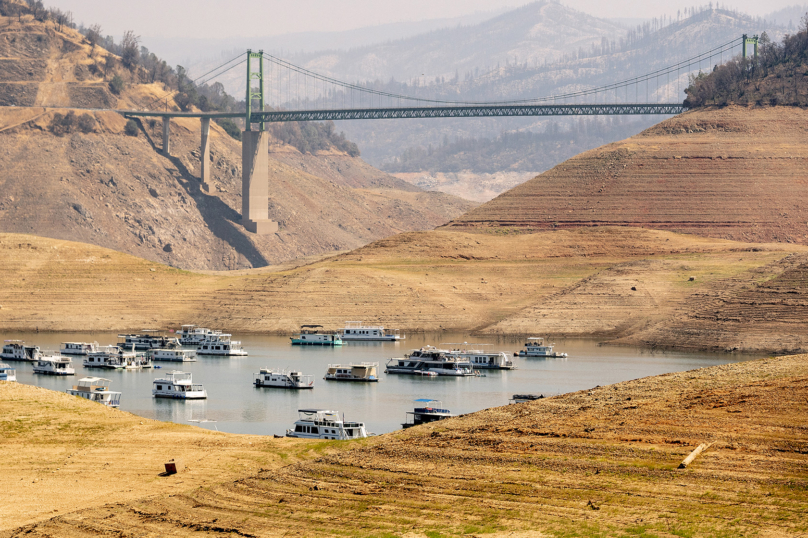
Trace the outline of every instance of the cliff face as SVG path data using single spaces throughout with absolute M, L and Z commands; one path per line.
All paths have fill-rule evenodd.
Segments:
M 271 236 L 258 236 L 245 231 L 239 224 L 241 207 L 241 146 L 214 123 L 211 128 L 213 193 L 199 191 L 200 120 L 180 119 L 171 123 L 172 157 L 161 156 L 160 122 L 140 121 L 135 137 L 124 134 L 125 118 L 115 113 L 88 109 L 142 108 L 159 96 L 172 93 L 158 84 L 139 84 L 131 73 L 114 66 L 127 80 L 127 87 L 118 97 L 110 92 L 106 70 L 108 51 L 90 46 L 78 32 L 65 28 L 59 32 L 53 23 L 0 18 L 0 105 L 14 105 L 0 110 L 0 230 L 86 242 L 187 269 L 231 269 L 264 266 L 301 257 L 354 248 L 398 232 L 432 229 L 475 205 L 447 194 L 423 192 L 343 153 L 303 154 L 288 146 L 273 144 L 270 157 L 270 218 L 281 222 L 281 231 Z M 56 114 L 66 114 L 69 108 L 87 108 L 73 113 L 93 118 L 86 124 L 55 128 Z
M 808 142 L 808 110 L 788 107 L 754 108 L 727 107 L 689 112 L 661 123 L 634 137 L 589 151 L 567 161 L 454 220 L 447 226 L 464 229 L 514 226 L 533 229 L 567 228 L 606 225 L 631 226 L 662 229 L 728 239 L 759 242 L 808 242 L 808 213 L 803 202 L 808 194 L 808 154 L 805 150 Z

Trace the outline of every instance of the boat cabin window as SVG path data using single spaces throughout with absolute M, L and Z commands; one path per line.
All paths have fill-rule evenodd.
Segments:
M 295 432 L 300 433 L 304 432 L 303 431 L 303 426 L 301 425 L 296 425 L 295 428 Z
M 157 385 L 157 390 L 162 390 L 162 385 Z

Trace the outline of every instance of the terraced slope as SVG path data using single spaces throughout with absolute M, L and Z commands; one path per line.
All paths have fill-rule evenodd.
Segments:
M 748 109 L 733 106 L 722 109 L 695 110 L 665 121 L 636 136 L 583 153 L 524 183 L 454 220 L 447 226 L 451 229 L 517 227 L 523 229 L 548 229 L 611 225 L 653 228 L 749 242 L 787 242 L 808 243 L 808 213 L 805 202 L 808 197 L 808 110 L 789 107 L 757 108 Z
M 0 235 L 0 271 L 5 277 L 0 293 L 0 328 L 7 330 L 106 331 L 140 330 L 144 327 L 175 328 L 186 322 L 238 332 L 291 334 L 302 324 L 315 320 L 331 331 L 343 327 L 346 319 L 373 321 L 406 331 L 472 330 L 504 334 L 595 336 L 608 341 L 622 341 L 651 346 L 723 350 L 795 352 L 808 348 L 808 320 L 802 305 L 808 303 L 808 292 L 800 276 L 808 259 L 808 246 L 779 244 L 755 245 L 643 229 L 602 227 L 518 235 L 475 234 L 442 231 L 401 234 L 348 253 L 302 264 L 231 272 L 187 272 L 87 244 L 10 234 Z
M 539 536 L 798 536 L 808 532 L 804 515 L 808 510 L 808 356 L 796 356 L 734 364 L 636 380 L 523 404 L 500 407 L 362 441 L 308 443 L 309 453 L 296 441 L 267 440 L 261 444 L 261 470 L 238 464 L 237 436 L 222 436 L 232 470 L 205 480 L 195 468 L 187 483 L 166 491 L 165 485 L 138 500 L 123 492 L 58 514 L 48 513 L 70 486 L 63 478 L 89 465 L 84 449 L 75 462 L 55 458 L 42 465 L 14 470 L 13 476 L 0 475 L 0 483 L 40 481 L 26 487 L 27 494 L 43 492 L 34 523 L 17 527 L 6 523 L 5 536 L 185 536 L 223 533 L 242 536 Z M 120 489 L 141 488 L 147 483 L 161 484 L 139 457 L 131 469 L 108 468 L 106 478 Z M 185 448 L 186 455 L 208 463 L 220 453 L 211 436 Z M 13 402 L 0 384 L 0 404 L 9 418 L 22 413 L 32 398 L 17 394 Z M 20 455 L 11 453 L 28 434 L 21 433 L 13 443 L 0 437 L 0 455 L 5 462 Z M 702 442 L 710 447 L 684 470 L 676 467 Z M 65 429 L 52 440 L 57 447 L 71 443 L 77 434 Z M 42 419 L 61 422 L 59 404 L 39 413 Z M 152 425 L 129 427 L 132 432 L 148 431 L 152 441 L 160 442 L 159 431 Z M 290 445 L 298 448 L 281 468 L 275 455 Z M 106 456 L 114 462 L 126 448 L 112 445 Z M 2 488 L 3 506 L 14 506 L 9 488 Z M 177 433 L 166 439 L 166 447 L 175 447 Z

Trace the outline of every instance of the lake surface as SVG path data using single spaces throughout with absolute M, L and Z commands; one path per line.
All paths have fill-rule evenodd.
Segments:
M 537 393 L 550 396 L 643 377 L 760 358 L 755 355 L 694 353 L 646 350 L 624 347 L 600 346 L 593 340 L 555 339 L 556 351 L 568 352 L 567 359 L 515 358 L 518 370 L 506 371 L 487 370 L 484 377 L 425 377 L 384 374 L 385 361 L 425 345 L 438 345 L 445 342 L 471 342 L 485 344 L 484 350 L 514 352 L 523 348 L 524 340 L 511 337 L 475 337 L 460 333 L 407 335 L 406 341 L 398 343 L 349 343 L 337 348 L 292 346 L 288 337 L 234 335 L 249 353 L 248 357 L 229 358 L 199 357 L 196 363 L 154 363 L 162 369 L 135 371 L 84 369 L 81 357 L 73 357 L 76 376 L 58 377 L 33 374 L 31 363 L 5 361 L 17 369 L 18 382 L 61 391 L 72 387 L 80 377 L 95 376 L 111 379 L 111 390 L 122 392 L 120 409 L 148 418 L 197 425 L 212 430 L 265 435 L 282 434 L 293 425 L 299 408 L 322 408 L 340 411 L 347 420 L 364 421 L 369 432 L 384 433 L 399 429 L 418 397 L 440 400 L 452 413 L 462 414 L 507 404 L 514 393 Z M 209 395 L 206 401 L 184 401 L 152 398 L 152 380 L 171 370 L 192 371 L 194 383 L 203 383 Z M 294 369 L 315 376 L 315 389 L 298 391 L 253 387 L 254 375 L 262 368 Z M 5 333 L 3 339 L 19 339 L 47 350 L 58 350 L 61 341 L 96 341 L 103 345 L 117 343 L 117 334 Z M 329 363 L 380 362 L 378 383 L 326 382 L 323 378 Z

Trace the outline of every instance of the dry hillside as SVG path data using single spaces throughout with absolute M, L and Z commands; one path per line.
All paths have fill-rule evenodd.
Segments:
M 156 96 L 168 94 L 161 84 L 131 84 L 118 98 L 110 92 L 104 70 L 108 53 L 99 47 L 91 47 L 81 35 L 67 27 L 59 32 L 52 22 L 39 23 L 26 16 L 21 22 L 0 16 L 0 104 L 14 107 L 0 109 L 0 230 L 63 239 L 78 240 L 188 269 L 231 269 L 263 266 L 310 255 L 355 248 L 376 239 L 406 231 L 431 229 L 475 205 L 444 193 L 428 193 L 376 170 L 358 159 L 333 151 L 318 155 L 302 155 L 292 147 L 273 144 L 270 165 L 270 217 L 282 224 L 279 234 L 258 237 L 243 230 L 239 224 L 241 205 L 241 146 L 216 125 L 212 126 L 212 170 L 214 190 L 210 195 L 199 191 L 199 120 L 183 119 L 172 122 L 172 157 L 162 157 L 161 123 L 144 120 L 136 137 L 124 135 L 125 119 L 112 112 L 87 111 L 96 122 L 86 133 L 77 128 L 58 136 L 52 130 L 54 114 L 67 112 L 57 107 L 142 108 Z M 127 76 L 120 65 L 115 71 Z
M 271 536 L 574 536 L 804 536 L 808 529 L 808 363 L 804 355 L 726 365 L 636 380 L 517 405 L 510 405 L 360 441 L 305 441 L 220 434 L 173 424 L 161 424 L 47 390 L 0 382 L 0 487 L 0 536 L 195 536 L 204 535 Z M 166 457 L 183 457 L 191 469 L 171 477 L 158 477 Z M 703 442 L 710 446 L 685 469 L 676 469 L 684 458 Z
M 5 277 L 0 294 L 0 328 L 7 330 L 108 331 L 154 327 L 172 328 L 188 322 L 239 332 L 292 334 L 302 323 L 320 322 L 329 330 L 340 329 L 348 319 L 374 321 L 407 331 L 468 330 L 506 334 L 596 336 L 602 340 L 691 349 L 788 352 L 808 351 L 808 290 L 802 277 L 808 267 L 808 246 L 780 244 L 749 244 L 635 228 L 602 227 L 508 235 L 440 231 L 400 234 L 353 251 L 304 265 L 226 272 L 191 273 L 86 244 L 11 234 L 0 235 L 0 271 Z
M 454 220 L 449 226 L 453 228 L 506 227 L 541 229 L 612 225 L 654 228 L 750 242 L 785 242 L 808 243 L 808 213 L 804 201 L 808 196 L 808 151 L 808 110 L 794 107 L 750 108 L 732 107 L 691 111 L 664 121 L 636 136 L 586 152 L 567 161 Z

